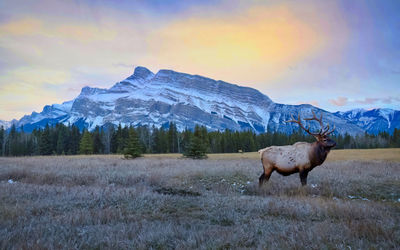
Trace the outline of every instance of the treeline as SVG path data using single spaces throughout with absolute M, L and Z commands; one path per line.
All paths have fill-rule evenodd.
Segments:
M 112 127 L 105 129 L 97 127 L 91 132 L 85 130 L 81 131 L 74 125 L 68 126 L 61 124 L 53 126 L 47 126 L 43 129 L 36 129 L 31 133 L 24 132 L 23 128 L 17 130 L 14 125 L 7 133 L 2 126 L 0 130 L 0 156 L 48 155 L 104 154 L 124 154 L 128 149 L 137 153 L 183 153 L 190 154 L 190 151 L 202 150 L 207 153 L 252 152 L 271 145 L 286 145 L 301 141 L 314 142 L 314 138 L 300 130 L 294 132 L 290 134 L 268 132 L 261 134 L 256 134 L 251 131 L 209 131 L 204 127 L 196 126 L 193 131 L 188 129 L 181 132 L 178 131 L 175 124 L 171 122 L 168 128 L 160 128 L 143 126 L 135 128 L 118 126 L 116 129 Z M 336 149 L 345 149 L 354 148 L 358 149 L 371 148 L 400 147 L 400 130 L 396 128 L 392 136 L 385 132 L 376 135 L 364 134 L 353 137 L 349 135 L 338 135 L 330 137 L 337 142 Z

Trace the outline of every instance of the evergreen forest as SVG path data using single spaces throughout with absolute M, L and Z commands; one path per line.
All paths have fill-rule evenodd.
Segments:
M 186 129 L 180 132 L 174 123 L 170 122 L 166 128 L 146 127 L 121 127 L 123 126 L 104 128 L 96 127 L 93 131 L 81 130 L 74 125 L 67 126 L 62 124 L 51 126 L 47 125 L 44 129 L 36 129 L 29 133 L 24 132 L 23 128 L 17 129 L 14 125 L 8 130 L 0 127 L 0 156 L 60 155 L 95 154 L 123 154 L 127 156 L 137 157 L 144 153 L 181 153 L 188 156 L 197 152 L 209 153 L 224 153 L 253 152 L 271 145 L 288 145 L 300 141 L 312 142 L 316 140 L 301 130 L 296 130 L 289 134 L 268 132 L 261 134 L 256 134 L 251 131 L 208 131 L 204 126 L 197 126 L 192 130 Z M 400 147 L 400 129 L 396 129 L 392 135 L 382 132 L 377 135 L 365 134 L 356 136 L 344 135 L 332 135 L 331 138 L 337 142 L 336 149 L 354 149 Z

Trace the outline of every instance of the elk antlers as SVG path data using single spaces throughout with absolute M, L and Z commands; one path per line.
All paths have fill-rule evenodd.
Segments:
M 296 120 L 291 114 L 292 120 L 284 121 L 287 122 L 292 122 L 296 123 L 309 134 L 315 137 L 322 136 L 326 136 L 334 132 L 335 130 L 335 125 L 331 131 L 329 131 L 330 129 L 329 123 L 325 128 L 322 121 L 323 116 L 321 112 L 320 118 L 318 118 L 313 110 L 312 111 L 313 117 L 309 118 L 304 118 L 304 120 L 308 120 L 309 121 L 313 120 L 318 121 L 321 127 L 320 131 L 318 133 L 314 133 L 310 131 L 310 126 L 307 127 L 309 128 L 304 127 L 301 121 L 300 115 L 298 115 L 298 119 Z

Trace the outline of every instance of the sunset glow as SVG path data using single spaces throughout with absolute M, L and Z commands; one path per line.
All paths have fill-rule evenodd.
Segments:
M 400 59 L 399 2 L 379 1 L 369 3 L 348 1 L 305 1 L 299 4 L 294 1 L 275 1 L 271 4 L 260 1 L 99 1 L 58 2 L 54 1 L 7 1 L 0 2 L 0 119 L 10 120 L 42 109 L 44 105 L 67 101 L 77 96 L 84 85 L 107 88 L 131 75 L 135 66 L 142 65 L 156 72 L 165 68 L 187 73 L 200 75 L 237 84 L 256 88 L 277 102 L 289 104 L 309 103 L 331 111 L 379 107 L 400 109 Z

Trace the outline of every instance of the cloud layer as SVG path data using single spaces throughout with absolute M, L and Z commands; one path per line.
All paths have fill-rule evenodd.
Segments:
M 108 87 L 132 73 L 134 66 L 143 65 L 155 71 L 164 68 L 206 76 L 256 88 L 269 96 L 275 101 L 285 103 L 311 103 L 332 111 L 361 107 L 369 108 L 379 106 L 400 109 L 399 95 L 400 67 L 399 60 L 400 32 L 392 25 L 400 19 L 394 10 L 397 3 L 386 2 L 377 8 L 372 4 L 335 1 L 304 1 L 300 6 L 292 1 L 279 1 L 272 3 L 256 1 L 185 1 L 169 2 L 149 1 L 87 2 L 25 1 L 21 2 L 5 0 L 0 5 L 0 119 L 18 118 L 34 110 L 39 111 L 45 104 L 60 103 L 75 97 L 84 85 Z

